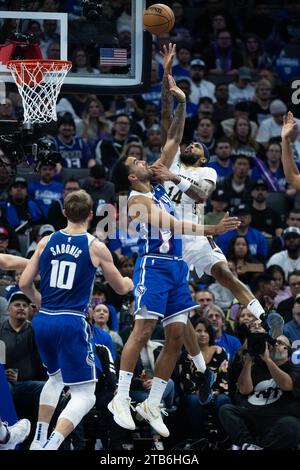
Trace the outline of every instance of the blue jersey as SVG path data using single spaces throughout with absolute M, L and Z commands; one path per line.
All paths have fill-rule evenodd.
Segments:
M 51 235 L 40 257 L 41 294 L 42 298 L 41 313 L 71 313 L 84 316 L 87 312 L 89 302 L 91 297 L 95 274 L 97 269 L 92 263 L 90 256 L 89 247 L 94 237 L 88 233 L 71 235 L 62 231 L 58 231 Z
M 58 135 L 52 137 L 55 142 L 57 150 L 62 156 L 62 166 L 69 168 L 86 168 L 90 159 L 92 158 L 91 150 L 89 146 L 84 140 L 77 136 L 72 138 L 71 142 L 67 143 L 62 142 Z
M 138 246 L 139 250 L 139 257 L 149 253 L 181 257 L 182 255 L 182 241 L 180 233 L 176 236 L 169 230 L 165 230 L 154 227 L 146 223 L 141 223 L 136 227 L 139 234 Z M 136 196 L 144 196 L 152 199 L 159 208 L 166 211 L 171 215 L 177 218 L 175 210 L 172 203 L 163 186 L 158 184 L 153 186 L 152 192 L 146 193 L 141 193 L 137 191 L 131 191 L 129 198 Z

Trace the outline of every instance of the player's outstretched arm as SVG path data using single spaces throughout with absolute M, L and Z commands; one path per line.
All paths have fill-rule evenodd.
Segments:
M 169 129 L 167 135 L 167 139 L 158 162 L 170 167 L 178 150 L 179 145 L 180 145 L 183 135 L 185 121 L 186 109 L 186 97 L 183 91 L 177 86 L 175 81 L 171 75 L 168 75 L 169 87 L 170 93 L 176 97 L 178 103 L 175 114 L 173 118 Z
M 28 263 L 20 278 L 19 282 L 19 286 L 22 291 L 37 307 L 39 309 L 41 302 L 41 295 L 35 286 L 33 281 L 39 273 L 39 267 L 40 255 L 45 245 L 45 238 L 49 239 L 46 237 L 40 241 L 35 252 L 30 260 L 28 260 Z
M 24 269 L 27 265 L 29 261 L 28 259 L 21 257 L 13 255 L 7 254 L 1 254 L 0 257 L 0 269 L 7 270 L 19 270 Z
M 167 138 L 167 134 L 171 124 L 174 105 L 173 95 L 170 93 L 168 75 L 172 75 L 172 66 L 176 50 L 176 44 L 169 43 L 168 48 L 165 44 L 162 49 L 162 56 L 164 72 L 162 83 L 161 102 L 162 107 L 161 110 L 161 126 L 162 146 L 164 146 L 166 142 Z
M 128 277 L 123 277 L 113 263 L 113 259 L 111 254 L 106 246 L 102 243 L 95 239 L 91 246 L 91 254 L 92 260 L 95 265 L 101 266 L 105 279 L 109 283 L 116 293 L 120 295 L 124 295 L 128 293 L 133 290 L 134 286 L 132 280 Z
M 284 117 L 284 121 L 281 133 L 282 143 L 281 141 L 282 151 L 282 161 L 285 177 L 288 183 L 294 188 L 298 190 L 300 189 L 300 176 L 299 171 L 296 165 L 292 155 L 292 151 L 290 142 L 290 138 L 297 130 L 297 124 L 295 121 L 292 113 L 288 112 L 287 116 Z
M 179 237 L 183 235 L 207 236 L 208 235 L 219 235 L 235 229 L 241 224 L 237 217 L 230 217 L 228 213 L 226 213 L 222 220 L 216 225 L 200 225 L 184 220 L 178 220 L 167 212 L 158 208 L 152 200 L 144 196 L 137 196 L 130 199 L 128 205 L 128 214 L 131 219 L 150 224 L 154 228 L 165 230 L 169 230 Z

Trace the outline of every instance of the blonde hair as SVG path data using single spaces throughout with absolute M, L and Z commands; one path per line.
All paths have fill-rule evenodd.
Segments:
M 74 223 L 78 223 L 86 221 L 91 212 L 93 208 L 93 202 L 91 197 L 86 191 L 81 189 L 73 192 L 67 195 L 64 201 L 64 208 L 66 216 L 69 221 Z

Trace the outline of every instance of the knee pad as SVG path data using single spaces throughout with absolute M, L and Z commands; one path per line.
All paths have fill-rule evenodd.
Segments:
M 71 398 L 66 407 L 62 412 L 59 417 L 67 419 L 73 424 L 74 428 L 77 426 L 82 419 L 89 411 L 94 405 L 96 400 L 95 394 L 95 390 L 96 382 L 91 382 L 89 383 L 80 384 L 76 385 L 70 385 Z
M 62 391 L 64 387 L 62 376 L 60 371 L 54 375 L 49 376 L 49 377 L 42 390 L 40 396 L 40 405 L 47 405 L 56 408 L 58 402 Z

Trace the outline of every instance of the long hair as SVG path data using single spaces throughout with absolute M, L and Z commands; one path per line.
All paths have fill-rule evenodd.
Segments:
M 209 346 L 213 345 L 215 340 L 215 333 L 214 329 L 212 325 L 207 318 L 199 318 L 195 324 L 194 326 L 194 330 L 198 324 L 203 324 L 207 333 L 208 333 L 209 337 Z
M 249 244 L 247 240 L 244 236 L 240 235 L 237 235 L 231 239 L 229 243 L 227 257 L 228 261 L 232 261 L 235 263 L 237 260 L 235 252 L 235 244 L 237 240 L 237 239 L 242 238 L 245 242 L 247 246 L 247 250 L 244 260 L 247 261 L 251 262 L 252 260 L 251 254 L 250 253 Z
M 246 141 L 245 144 L 250 146 L 254 148 L 255 151 L 259 150 L 258 149 L 258 145 L 251 135 L 252 130 L 250 121 L 247 117 L 243 116 L 238 116 L 235 120 L 233 128 L 233 132 L 230 139 L 233 149 L 237 149 L 240 145 L 242 142 L 240 141 L 236 131 L 238 122 L 242 119 L 246 121 L 248 126 L 248 133 L 246 137 Z

